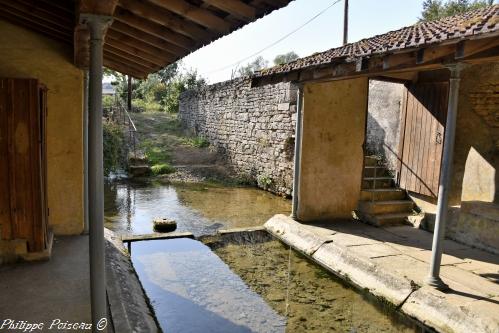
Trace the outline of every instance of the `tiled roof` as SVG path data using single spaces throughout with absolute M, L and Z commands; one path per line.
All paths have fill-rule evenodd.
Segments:
M 365 39 L 299 59 L 289 63 L 262 70 L 256 73 L 254 77 L 259 77 L 288 72 L 314 66 L 328 64 L 341 59 L 350 59 L 372 55 L 387 54 L 406 49 L 420 48 L 446 41 L 467 39 L 474 36 L 499 32 L 499 4 L 472 11 L 466 13 L 441 19 L 436 21 L 422 22 L 380 35 Z

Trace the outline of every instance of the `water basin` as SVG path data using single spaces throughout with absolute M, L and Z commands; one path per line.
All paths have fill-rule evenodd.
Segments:
M 161 240 L 133 243 L 132 260 L 162 328 L 166 332 L 349 332 L 426 332 L 425 328 L 403 316 L 392 308 L 354 290 L 320 267 L 311 262 L 263 231 L 201 238 L 204 242 L 188 239 Z
M 291 206 L 290 201 L 261 190 L 249 187 L 231 187 L 217 186 L 210 184 L 166 184 L 159 182 L 129 182 L 109 182 L 105 184 L 105 226 L 110 229 L 120 234 L 146 234 L 153 233 L 153 218 L 169 218 L 177 221 L 177 232 L 191 232 L 196 236 L 215 233 L 219 229 L 223 229 L 254 226 L 261 225 L 276 213 L 290 214 Z

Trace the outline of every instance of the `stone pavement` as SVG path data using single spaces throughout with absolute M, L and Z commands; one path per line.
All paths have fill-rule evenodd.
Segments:
M 428 274 L 433 234 L 408 226 L 397 226 L 378 228 L 353 220 L 307 225 L 298 223 L 283 215 L 276 215 L 265 224 L 266 229 L 279 238 L 326 268 L 361 288 L 367 288 L 370 293 L 388 300 L 406 314 L 442 332 L 499 332 L 499 256 L 469 247 L 449 240 L 445 240 L 441 271 L 441 278 L 449 285 L 450 290 L 442 292 L 425 285 L 424 281 Z

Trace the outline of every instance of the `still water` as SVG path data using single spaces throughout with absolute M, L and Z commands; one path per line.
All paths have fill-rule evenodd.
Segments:
M 215 235 L 216 230 L 261 225 L 276 213 L 290 214 L 290 201 L 260 190 L 251 188 L 223 187 L 205 184 L 183 185 L 162 184 L 157 182 L 143 183 L 124 182 L 105 184 L 106 227 L 120 233 L 139 234 L 152 233 L 152 220 L 156 217 L 172 218 L 178 222 L 177 231 L 191 231 L 201 240 L 180 239 L 147 241 L 132 243 L 132 261 L 142 284 L 150 300 L 163 331 L 179 333 L 270 332 L 427 332 L 396 312 L 381 305 L 352 289 L 326 271 L 291 250 L 264 231 Z
M 225 187 L 208 184 L 165 184 L 158 182 L 131 182 L 113 183 L 105 183 L 105 226 L 110 229 L 120 234 L 144 234 L 153 233 L 153 218 L 167 218 L 174 219 L 177 223 L 177 232 L 189 231 L 197 236 L 215 233 L 219 229 L 225 229 L 263 225 L 269 218 L 278 213 L 289 214 L 291 210 L 290 201 L 258 189 L 247 187 Z

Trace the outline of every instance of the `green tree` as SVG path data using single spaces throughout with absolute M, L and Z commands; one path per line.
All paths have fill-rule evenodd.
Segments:
M 283 54 L 277 55 L 274 59 L 274 65 L 280 65 L 288 63 L 295 60 L 299 58 L 298 53 L 297 55 L 294 51 L 290 51 L 290 52 Z
M 423 5 L 423 9 L 421 14 L 420 21 L 431 21 L 440 19 L 446 17 L 464 13 L 465 12 L 471 10 L 485 7 L 493 4 L 494 0 L 448 0 L 444 2 L 443 0 L 424 0 Z
M 265 68 L 268 66 L 268 61 L 261 56 L 259 56 L 253 61 L 241 67 L 237 70 L 237 76 L 243 77 L 244 76 L 249 76 L 253 74 L 255 72 Z

